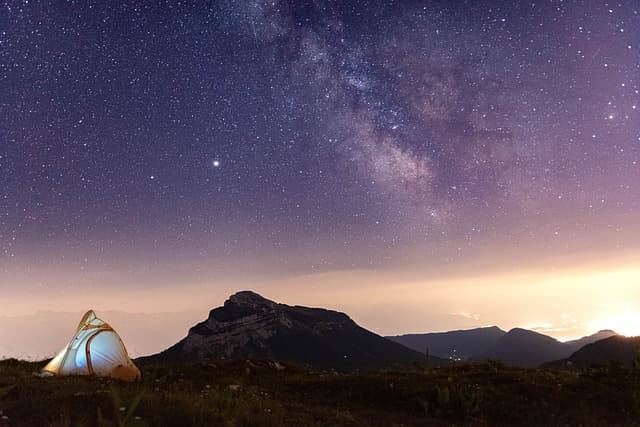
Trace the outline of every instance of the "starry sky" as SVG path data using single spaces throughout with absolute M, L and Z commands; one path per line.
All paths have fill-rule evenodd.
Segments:
M 123 308 L 136 311 L 210 308 L 236 289 L 252 288 L 281 300 L 347 310 L 368 327 L 386 333 L 444 329 L 468 323 L 534 326 L 562 337 L 587 332 L 597 317 L 623 312 L 640 322 L 640 314 L 623 304 L 640 297 L 640 14 L 638 1 L 408 1 L 230 0 L 208 1 L 8 1 L 0 7 L 0 288 L 4 313 L 21 314 L 43 309 Z

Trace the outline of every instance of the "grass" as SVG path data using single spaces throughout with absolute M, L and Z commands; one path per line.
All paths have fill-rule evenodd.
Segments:
M 432 368 L 417 365 L 407 369 L 344 374 L 311 371 L 292 365 L 277 366 L 267 361 L 220 361 L 181 365 L 141 365 L 143 380 L 137 383 L 120 383 L 106 379 L 82 377 L 39 378 L 33 375 L 44 364 L 7 360 L 0 363 L 0 426 L 334 426 L 545 425 L 640 425 L 640 376 L 637 370 L 611 367 L 578 371 L 562 371 L 508 368 L 496 363 Z

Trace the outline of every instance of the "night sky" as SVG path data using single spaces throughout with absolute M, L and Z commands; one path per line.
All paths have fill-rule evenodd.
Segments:
M 638 267 L 640 220 L 640 4 L 636 1 L 305 1 L 222 0 L 209 2 L 5 1 L 0 10 L 0 290 L 14 306 L 55 309 L 66 294 L 82 295 L 81 303 L 99 305 L 93 297 L 110 293 L 113 309 L 129 290 L 159 292 L 165 299 L 200 288 L 195 300 L 239 287 L 253 287 L 314 306 L 315 300 L 304 289 L 323 289 L 322 277 L 331 277 L 334 306 L 342 308 L 371 292 L 366 277 L 378 277 L 375 293 L 383 300 L 409 282 L 437 279 L 437 285 L 414 285 L 425 292 L 446 290 L 447 279 L 530 270 L 590 270 L 594 259 L 619 270 Z M 640 273 L 622 283 L 600 283 L 612 295 L 626 300 L 631 294 L 616 293 L 616 286 L 637 286 Z M 462 307 L 446 307 L 440 311 L 476 310 L 471 299 Z M 384 330 L 384 319 L 363 315 L 371 325 Z M 572 284 L 561 297 L 582 292 Z M 480 323 L 496 321 L 483 311 Z M 478 295 L 496 294 L 478 285 Z M 140 298 L 138 309 L 151 311 Z M 508 288 L 520 293 L 517 281 Z

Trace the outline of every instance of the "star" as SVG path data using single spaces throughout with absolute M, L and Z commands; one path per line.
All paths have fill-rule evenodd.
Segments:
M 0 271 L 14 264 L 27 283 L 40 283 L 46 269 L 66 256 L 55 290 L 66 289 L 66 283 L 82 284 L 75 265 L 85 265 L 91 286 L 106 286 L 114 279 L 96 277 L 113 265 L 151 291 L 161 280 L 178 295 L 184 282 L 212 283 L 223 270 L 231 283 L 247 274 L 245 264 L 261 279 L 280 259 L 282 277 L 324 269 L 392 268 L 405 263 L 412 271 L 440 265 L 463 243 L 472 245 L 494 268 L 512 268 L 500 253 L 514 251 L 562 259 L 587 246 L 607 254 L 631 244 L 632 236 L 613 235 L 614 227 L 640 231 L 640 119 L 640 83 L 638 79 L 638 0 L 589 2 L 577 1 L 519 3 L 479 0 L 460 7 L 382 0 L 371 10 L 366 1 L 336 2 L 257 0 L 182 2 L 173 9 L 154 2 L 127 2 L 116 10 L 100 2 L 73 2 L 73 13 L 63 13 L 58 1 L 46 0 L 5 7 L 0 34 L 3 67 L 0 129 Z M 557 254 L 545 253 L 555 229 L 566 246 L 556 245 Z M 471 251 L 455 261 L 478 263 Z M 586 236 L 583 229 L 587 223 L 599 231 Z M 0 286 L 15 283 L 2 273 Z

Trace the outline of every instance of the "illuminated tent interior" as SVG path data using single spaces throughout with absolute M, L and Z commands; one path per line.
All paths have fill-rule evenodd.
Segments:
M 97 317 L 93 311 L 89 310 L 83 317 L 79 324 L 73 337 L 67 347 L 55 356 L 42 370 L 42 375 L 93 375 L 103 377 L 109 377 L 126 381 L 134 381 L 140 378 L 140 371 L 131 360 L 121 339 L 115 330 L 108 324 Z

